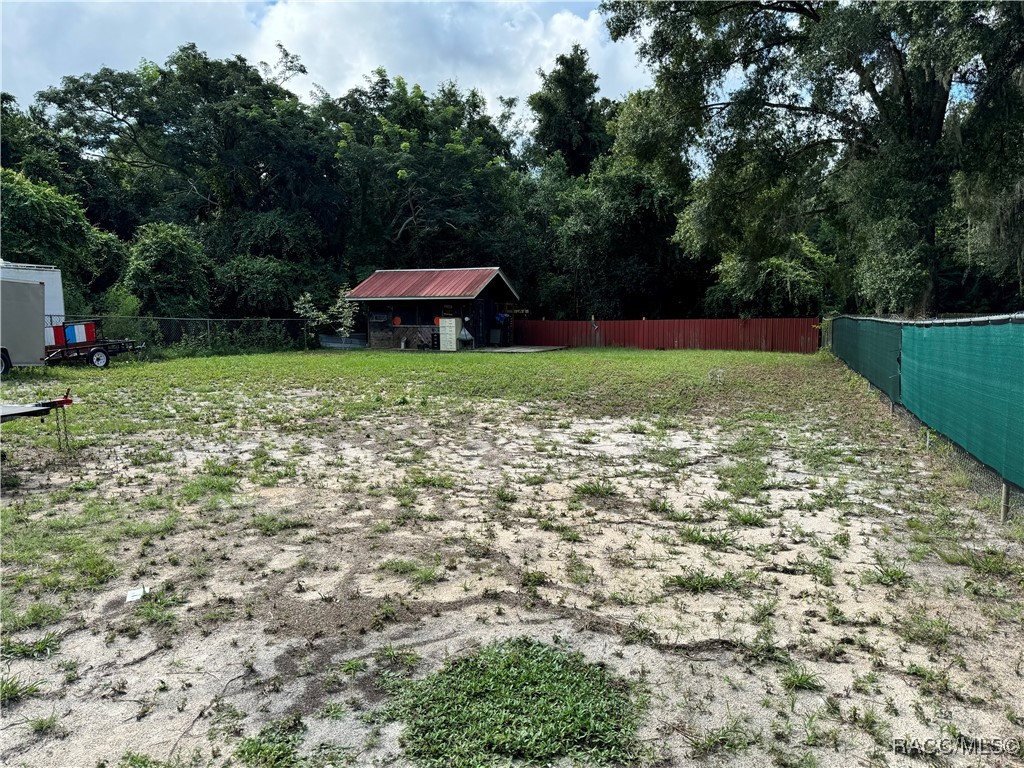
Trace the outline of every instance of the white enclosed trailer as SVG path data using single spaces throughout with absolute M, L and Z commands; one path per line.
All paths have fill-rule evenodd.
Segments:
M 46 357 L 44 324 L 45 288 L 43 283 L 8 279 L 5 275 L 0 281 L 0 373 L 7 374 L 13 366 L 44 366 Z
M 44 295 L 44 327 L 58 326 L 63 324 L 65 319 L 65 306 L 61 272 L 59 268 L 53 266 L 16 263 L 0 260 L 0 280 L 9 280 L 25 282 L 41 283 L 45 286 Z

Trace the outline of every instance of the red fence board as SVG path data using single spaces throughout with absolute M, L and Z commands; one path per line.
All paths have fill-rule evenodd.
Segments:
M 522 320 L 517 323 L 517 343 L 538 346 L 595 347 L 627 347 L 643 349 L 684 349 L 739 350 L 814 353 L 819 349 L 819 318 L 760 318 L 756 319 L 728 319 L 609 321 L 566 321 Z

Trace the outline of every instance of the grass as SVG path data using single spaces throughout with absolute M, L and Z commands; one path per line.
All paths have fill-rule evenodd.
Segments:
M 406 724 L 400 738 L 407 756 L 419 765 L 458 768 L 504 765 L 517 761 L 533 764 L 545 764 L 565 758 L 595 764 L 637 764 L 643 761 L 644 752 L 635 735 L 646 708 L 646 694 L 576 653 L 522 637 L 484 647 L 473 655 L 450 662 L 439 671 L 423 679 L 406 683 L 387 715 Z
M 774 411 L 779 397 L 809 404 L 828 402 L 830 395 L 808 377 L 794 376 L 792 372 L 830 364 L 819 356 L 752 352 L 682 350 L 671 354 L 627 349 L 594 349 L 525 356 L 437 355 L 404 356 L 372 351 L 350 354 L 292 352 L 183 359 L 139 364 L 118 363 L 103 371 L 80 368 L 52 368 L 42 374 L 15 372 L 10 384 L 42 395 L 68 385 L 91 408 L 89 432 L 131 434 L 181 425 L 196 434 L 208 431 L 208 425 L 232 417 L 254 406 L 235 397 L 209 398 L 211 392 L 252 392 L 251 381 L 261 381 L 261 391 L 283 386 L 353 394 L 328 403 L 313 399 L 299 408 L 326 415 L 335 414 L 350 418 L 386 410 L 402 401 L 418 403 L 440 397 L 458 399 L 498 399 L 519 403 L 553 402 L 592 416 L 638 414 L 638 401 L 642 412 L 668 415 L 686 413 L 703 397 L 719 402 L 734 398 L 753 410 Z M 728 389 L 711 384 L 707 374 L 714 369 L 728 370 Z M 203 418 L 184 425 L 180 414 L 201 401 Z M 5 434 L 30 436 L 35 426 L 12 422 Z M 177 412 L 152 407 L 173 398 Z
M 261 513 L 254 516 L 252 520 L 252 526 L 258 531 L 265 536 L 272 536 L 282 531 L 307 526 L 305 521 L 293 519 L 282 515 L 270 513 Z
M 521 583 L 523 587 L 532 588 L 542 586 L 548 582 L 548 576 L 544 572 L 536 571 L 524 571 L 521 576 Z
M 10 609 L 9 600 L 3 600 L 3 617 L 1 623 L 6 631 L 19 631 L 27 629 L 41 628 L 59 621 L 65 613 L 65 608 L 44 602 L 35 602 L 28 606 L 23 613 L 15 613 Z M 4 545 L 10 546 L 9 539 Z
M 610 498 L 619 494 L 614 484 L 609 481 L 601 479 L 602 480 L 588 481 L 577 485 L 574 490 L 577 496 L 587 498 Z
M 917 610 L 903 617 L 897 621 L 897 630 L 907 641 L 938 649 L 944 649 L 949 643 L 950 636 L 954 633 L 952 625 L 946 620 L 942 618 L 929 618 L 923 610 Z
M 1024 576 L 1024 566 L 1002 551 L 989 549 L 982 552 L 960 547 L 949 549 L 938 549 L 939 558 L 948 564 L 967 566 L 977 573 L 983 575 L 998 578 L 1011 578 L 1019 574 Z
M 595 569 L 573 552 L 569 556 L 566 566 L 566 575 L 570 583 L 579 586 L 585 585 L 591 581 L 595 573 Z
M 619 636 L 661 654 L 673 643 L 730 642 L 731 662 L 775 682 L 766 694 L 734 668 L 707 679 L 713 712 L 699 695 L 677 701 L 692 753 L 727 763 L 752 735 L 750 722 L 728 720 L 738 691 L 767 700 L 791 726 L 779 749 L 796 758 L 804 748 L 801 720 L 818 697 L 799 694 L 823 683 L 839 695 L 851 677 L 835 678 L 832 663 L 849 665 L 856 692 L 876 698 L 877 712 L 849 712 L 863 701 L 843 699 L 843 721 L 826 714 L 827 731 L 808 726 L 808 740 L 829 748 L 838 739 L 861 759 L 863 734 L 884 734 L 882 697 L 897 674 L 923 694 L 950 686 L 927 668 L 916 674 L 887 659 L 915 644 L 937 669 L 958 651 L 975 670 L 981 638 L 964 626 L 964 601 L 1012 629 L 1021 616 L 996 613 L 1020 600 L 1020 553 L 955 503 L 931 497 L 930 469 L 909 474 L 915 455 L 881 413 L 871 418 L 861 393 L 846 394 L 838 369 L 813 357 L 603 350 L 535 356 L 267 355 L 114 367 L 99 376 L 86 369 L 57 370 L 11 383 L 19 398 L 67 381 L 90 407 L 89 419 L 71 425 L 99 456 L 120 457 L 125 471 L 82 481 L 82 469 L 11 467 L 23 483 L 2 501 L 4 544 L 3 655 L 20 659 L 65 654 L 41 663 L 51 670 L 46 684 L 75 704 L 89 685 L 59 646 L 43 641 L 48 630 L 80 633 L 77 617 L 117 596 L 120 615 L 86 628 L 113 633 L 105 658 L 129 648 L 116 634 L 180 646 L 177 625 L 243 637 L 271 630 L 281 647 L 300 636 L 311 683 L 336 682 L 345 693 L 329 706 L 321 697 L 302 711 L 377 729 L 381 696 L 405 697 L 409 678 L 425 671 L 408 649 L 385 646 L 416 621 L 430 627 L 447 608 L 412 588 L 446 576 L 486 641 L 520 614 L 543 630 L 548 605 L 569 607 L 601 632 L 610 616 L 627 628 Z M 286 702 L 268 695 L 268 708 L 245 721 L 247 742 L 232 756 L 238 733 L 218 758 L 240 766 L 316 765 L 313 723 L 278 721 Z M 364 675 L 323 661 L 333 634 L 359 632 Z M 944 590 L 945 607 L 894 621 L 864 614 L 863 593 L 892 601 L 890 617 L 914 613 L 909 603 Z M 122 587 L 173 579 L 195 603 L 185 606 L 155 594 L 124 607 Z M 440 465 L 489 440 L 508 447 L 502 460 Z M 4 426 L 4 442 L 20 452 L 48 437 L 14 423 Z M 448 744 L 474 736 L 443 717 L 425 739 Z M 608 650 L 641 681 L 650 671 L 613 637 Z M 233 615 L 213 600 L 201 604 L 212 589 L 243 593 Z M 817 476 L 790 470 L 802 447 L 820 453 L 807 464 L 828 469 Z M 290 684 L 287 671 L 261 680 L 252 668 L 250 683 L 273 693 Z M 353 458 L 364 449 L 367 457 L 405 458 L 397 471 Z M 577 756 L 539 758 L 533 764 L 594 763 L 579 747 Z M 482 752 L 465 764 L 514 762 L 507 752 Z M 503 749 L 518 733 L 493 726 L 486 736 Z M 299 633 L 288 603 L 300 598 L 309 625 Z M 197 698 L 174 688 L 153 711 Z M 861 565 L 861 546 L 884 549 L 888 559 Z M 700 372 L 711 364 L 729 371 L 714 388 Z M 920 566 L 906 564 L 908 539 L 921 545 Z M 816 489 L 810 502 L 788 503 L 807 489 Z M 612 679 L 609 689 L 629 694 L 629 685 Z M 929 569 L 938 557 L 960 568 Z M 249 449 L 227 450 L 243 434 Z M 543 741 L 547 725 L 528 731 Z M 272 479 L 287 487 L 265 493 Z M 973 681 L 965 697 L 980 695 Z
M 413 561 L 398 559 L 393 559 L 383 562 L 378 566 L 380 570 L 409 578 L 418 586 L 422 586 L 440 582 L 443 578 L 443 572 L 437 567 L 422 565 Z
M 36 640 L 16 640 L 5 636 L 0 642 L 0 657 L 7 658 L 45 658 L 57 652 L 60 646 L 60 636 L 55 632 L 51 631 Z
M 779 606 L 779 602 L 778 598 L 773 598 L 766 600 L 753 603 L 751 607 L 751 611 L 750 622 L 756 624 L 761 624 L 772 616 L 776 611 Z
M 501 486 L 495 490 L 495 497 L 498 503 L 507 505 L 515 502 L 518 498 L 518 494 L 512 489 L 506 486 Z
M 263 727 L 256 736 L 242 739 L 233 753 L 241 763 L 249 768 L 298 768 L 303 763 L 298 751 L 304 737 L 306 726 L 299 715 L 292 715 Z
M 163 592 L 147 594 L 139 603 L 135 611 L 136 615 L 146 624 L 168 628 L 174 627 L 178 620 L 173 608 L 181 603 L 180 599 Z
M 820 675 L 809 670 L 804 666 L 794 663 L 788 667 L 782 677 L 782 685 L 785 690 L 791 692 L 803 690 L 812 691 L 819 691 L 824 688 Z
M 903 588 L 909 585 L 912 580 L 911 576 L 904 568 L 905 563 L 893 562 L 877 552 L 875 558 L 875 563 L 872 570 L 863 575 L 862 580 L 866 583 L 872 583 L 890 587 Z
M 209 496 L 224 496 L 232 494 L 238 487 L 238 479 L 233 475 L 218 474 L 201 475 L 184 484 L 180 491 L 180 498 L 189 505 Z
M 28 722 L 29 730 L 38 738 L 65 738 L 69 733 L 68 729 L 60 723 L 60 716 L 52 712 L 49 716 L 31 719 Z
M 344 719 L 348 715 L 349 711 L 345 705 L 339 702 L 329 702 L 325 704 L 316 712 L 315 716 L 321 719 L 336 720 Z
M 687 740 L 690 747 L 691 757 L 698 759 L 720 754 L 737 753 L 758 742 L 757 737 L 751 733 L 738 721 L 734 719 L 719 728 L 710 729 L 695 735 L 688 735 Z
M 449 476 L 440 474 L 428 474 L 418 471 L 414 471 L 409 473 L 409 480 L 413 485 L 426 488 L 447 489 L 452 489 L 455 485 L 455 479 Z
M 0 705 L 8 705 L 29 697 L 35 696 L 41 692 L 41 685 L 40 681 L 25 682 L 18 676 L 1 675 L 0 678 Z
M 566 523 L 559 523 L 545 518 L 538 521 L 538 527 L 543 531 L 549 531 L 556 532 L 562 540 L 569 542 L 581 542 L 583 538 L 577 527 Z
M 688 525 L 682 527 L 679 532 L 680 538 L 687 543 L 703 545 L 715 550 L 724 550 L 735 545 L 735 535 L 730 531 L 711 531 L 695 526 Z
M 809 575 L 824 586 L 834 586 L 834 568 L 824 557 L 813 561 L 801 552 L 788 566 L 780 569 L 786 572 Z
M 733 525 L 749 527 L 765 527 L 769 524 L 764 514 L 756 510 L 748 509 L 733 509 L 728 516 L 729 523 Z
M 666 578 L 664 584 L 667 589 L 689 592 L 696 594 L 715 591 L 738 590 L 744 586 L 745 580 L 735 572 L 727 571 L 719 575 L 710 574 L 702 570 L 689 568 L 684 573 Z
M 718 468 L 717 473 L 720 479 L 720 487 L 731 494 L 737 500 L 744 498 L 757 498 L 768 486 L 768 471 L 766 463 L 761 459 L 745 459 Z
M 647 510 L 667 520 L 675 522 L 686 522 L 692 518 L 688 513 L 677 511 L 671 503 L 664 499 L 654 499 L 648 502 Z

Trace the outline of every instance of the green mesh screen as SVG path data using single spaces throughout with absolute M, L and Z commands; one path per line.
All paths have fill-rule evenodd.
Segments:
M 832 351 L 852 369 L 863 376 L 895 402 L 900 403 L 900 375 L 899 360 L 901 345 L 900 324 L 869 319 L 839 317 L 832 321 Z
M 904 405 L 927 425 L 949 438 L 1016 485 L 1024 487 L 1024 324 L 1005 323 L 980 326 L 959 326 L 945 325 L 925 326 L 907 325 L 903 327 L 902 396 Z

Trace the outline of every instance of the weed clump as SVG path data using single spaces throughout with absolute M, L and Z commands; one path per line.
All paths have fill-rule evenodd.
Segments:
M 242 764 L 251 768 L 289 768 L 300 765 L 298 750 L 307 727 L 298 715 L 292 715 L 279 721 L 274 722 L 263 728 L 257 736 L 245 738 L 238 745 L 235 754 Z
M 0 676 L 0 704 L 7 705 L 32 696 L 39 694 L 41 690 L 41 686 L 38 681 L 28 682 L 23 682 L 19 676 Z
M 682 574 L 669 577 L 665 580 L 665 587 L 672 590 L 679 590 L 694 593 L 729 590 L 739 590 L 744 584 L 743 579 L 735 572 L 727 571 L 721 575 L 714 575 L 698 569 L 688 569 Z

